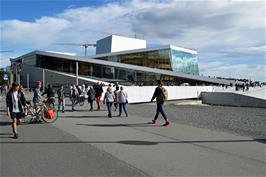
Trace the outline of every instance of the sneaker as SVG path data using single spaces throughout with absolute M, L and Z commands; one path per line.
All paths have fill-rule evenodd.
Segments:
M 156 124 L 156 120 L 154 118 L 151 123 L 152 124 Z
M 14 139 L 18 139 L 18 133 L 14 133 Z
M 163 126 L 167 126 L 170 125 L 170 121 L 166 121 L 163 125 Z

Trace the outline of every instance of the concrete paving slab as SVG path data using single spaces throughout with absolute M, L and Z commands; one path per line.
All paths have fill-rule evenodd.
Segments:
M 163 127 L 159 125 L 153 125 L 147 124 L 147 118 L 132 115 L 127 118 L 123 117 L 119 118 L 115 117 L 111 119 L 107 118 L 83 119 L 76 118 L 71 120 L 62 118 L 53 125 L 67 132 L 71 132 L 77 137 L 83 141 L 89 143 L 102 150 L 111 154 L 153 176 L 238 176 L 252 175 L 259 176 L 265 175 L 265 145 L 261 143 L 257 142 L 250 138 L 242 137 L 226 133 L 219 132 L 182 125 L 174 123 L 169 127 Z M 87 113 L 100 117 L 105 114 L 102 112 Z
M 160 118 L 157 125 L 146 124 L 152 119 L 148 117 L 133 113 L 128 117 L 114 117 L 110 119 L 106 117 L 106 110 L 90 112 L 87 111 L 88 106 L 86 103 L 84 107 L 76 107 L 80 111 L 74 112 L 59 113 L 60 118 L 53 124 L 39 124 L 23 125 L 19 127 L 20 137 L 18 140 L 11 139 L 12 134 L 9 125 L 10 120 L 4 116 L 4 112 L 0 111 L 0 125 L 1 171 L 0 176 L 112 176 L 266 176 L 265 169 L 266 164 L 265 155 L 265 142 L 242 136 L 233 135 L 233 134 L 185 125 L 174 122 L 168 128 L 160 125 L 164 122 Z

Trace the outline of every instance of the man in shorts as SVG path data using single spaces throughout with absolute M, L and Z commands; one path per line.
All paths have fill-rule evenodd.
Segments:
M 19 138 L 18 137 L 17 126 L 20 122 L 20 118 L 24 117 L 24 107 L 26 103 L 24 95 L 23 93 L 19 91 L 19 84 L 13 82 L 12 87 L 7 94 L 6 97 L 7 112 L 7 116 L 11 118 L 12 120 L 12 129 L 14 136 L 15 139 Z

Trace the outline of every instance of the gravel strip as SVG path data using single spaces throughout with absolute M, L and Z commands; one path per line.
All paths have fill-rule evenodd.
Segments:
M 256 139 L 266 139 L 266 109 L 260 108 L 234 107 L 214 106 L 192 105 L 176 105 L 171 103 L 165 106 L 165 110 L 170 120 L 177 123 L 189 125 L 201 128 L 207 128 L 212 130 L 226 132 L 249 137 Z M 147 117 L 147 120 L 151 120 L 155 114 L 156 108 L 155 104 L 135 104 L 133 105 L 129 105 L 129 113 Z

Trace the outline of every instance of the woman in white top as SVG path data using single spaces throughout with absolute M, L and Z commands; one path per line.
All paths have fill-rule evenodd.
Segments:
M 112 118 L 112 113 L 111 111 L 112 105 L 114 101 L 115 97 L 113 93 L 111 88 L 109 87 L 108 87 L 104 97 L 103 103 L 105 104 L 106 103 L 108 110 L 108 117 L 111 118 Z
M 128 103 L 127 98 L 128 100 L 128 95 L 124 90 L 122 86 L 120 88 L 119 96 L 118 94 L 119 108 L 119 116 L 121 116 L 122 112 L 122 108 L 124 111 L 127 118 L 128 116 L 126 105 Z

